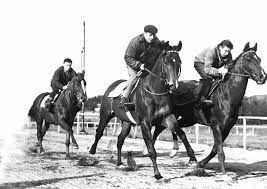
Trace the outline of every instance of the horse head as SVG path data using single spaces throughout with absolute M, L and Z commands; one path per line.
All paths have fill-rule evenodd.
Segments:
M 167 45 L 161 54 L 161 59 L 160 59 L 162 64 L 161 75 L 164 79 L 165 80 L 167 85 L 169 85 L 170 89 L 171 92 L 178 87 L 178 79 L 180 75 L 181 71 L 181 60 L 179 55 L 179 51 L 180 51 L 182 47 L 182 43 L 183 42 L 179 41 L 179 44 L 174 46 Z
M 239 74 L 251 78 L 257 82 L 257 84 L 264 84 L 267 78 L 267 75 L 264 70 L 261 66 L 260 63 L 261 63 L 261 59 L 259 57 L 256 53 L 257 49 L 257 43 L 253 46 L 255 47 L 250 47 L 250 43 L 248 41 L 245 46 L 242 53 L 237 57 L 236 62 L 236 67 L 238 70 Z
M 77 98 L 78 102 L 85 102 L 87 98 L 86 91 L 86 83 L 84 77 L 84 73 L 85 75 L 84 71 L 81 73 L 77 73 L 77 74 L 71 81 L 68 88 L 70 89 L 76 98 Z

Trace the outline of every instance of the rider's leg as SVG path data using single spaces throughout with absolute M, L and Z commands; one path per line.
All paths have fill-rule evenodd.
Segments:
M 133 88 L 136 81 L 136 78 L 135 80 L 137 73 L 137 72 L 129 66 L 127 66 L 127 67 L 129 78 L 126 83 L 126 87 L 127 85 L 126 90 L 125 88 L 122 94 L 121 102 L 120 103 L 120 107 L 123 107 L 121 108 L 125 107 L 124 103 L 128 102 L 128 98 L 132 89 Z
M 210 87 L 212 83 L 213 78 L 205 73 L 204 70 L 204 63 L 200 62 L 194 62 L 194 67 L 199 74 L 202 78 L 202 86 L 199 97 L 197 100 L 209 106 L 214 104 L 212 102 L 212 101 L 206 98 L 210 89 Z
M 53 91 L 49 94 L 49 96 L 45 102 L 45 107 L 48 109 L 50 109 L 52 102 L 55 96 L 59 91 L 59 90 L 53 87 L 52 86 Z

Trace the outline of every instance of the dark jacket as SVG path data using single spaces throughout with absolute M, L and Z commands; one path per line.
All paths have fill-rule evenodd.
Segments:
M 222 59 L 219 54 L 219 51 L 217 47 L 211 47 L 205 49 L 195 57 L 195 62 L 199 62 L 204 64 L 204 71 L 207 75 L 214 76 L 219 76 L 218 69 L 219 68 L 223 67 L 222 66 L 230 64 L 232 60 L 232 55 L 230 52 L 229 55 L 224 59 Z
M 144 64 L 147 69 L 151 70 L 153 67 L 158 57 L 162 51 L 165 43 L 164 41 L 160 41 L 156 36 L 151 43 L 147 43 L 142 33 L 131 40 L 126 50 L 124 58 L 127 64 L 128 65 L 132 68 L 137 71 L 139 71 L 141 63 L 142 64 Z
M 70 69 L 66 74 L 64 71 L 64 67 L 62 66 L 58 68 L 54 73 L 53 77 L 51 81 L 51 87 L 54 88 L 61 89 L 62 91 L 63 87 L 63 86 L 67 85 L 70 80 L 71 82 L 71 80 L 76 74 L 76 73 L 71 67 Z

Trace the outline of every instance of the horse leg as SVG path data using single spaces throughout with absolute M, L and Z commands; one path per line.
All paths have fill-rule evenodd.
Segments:
M 169 155 L 171 158 L 175 156 L 177 153 L 179 149 L 179 145 L 177 136 L 174 132 L 170 132 L 172 133 L 173 143 L 173 148 L 169 154 Z
M 38 144 L 36 145 L 40 147 L 40 153 L 43 153 L 44 151 L 42 145 L 42 129 L 43 119 L 36 121 L 37 125 L 37 139 L 39 141 L 35 144 Z
M 196 157 L 195 156 L 194 151 L 189 143 L 185 134 L 183 130 L 178 126 L 177 128 L 176 126 L 176 130 L 175 128 L 177 134 L 182 141 L 186 149 L 187 153 L 187 155 L 188 155 L 190 159 L 189 160 L 189 164 L 194 163 L 198 162 L 197 161 Z
M 100 117 L 99 125 L 96 131 L 95 140 L 89 152 L 92 154 L 95 154 L 96 152 L 97 145 L 99 141 L 103 135 L 104 130 L 109 122 L 114 116 L 113 114 L 109 114 L 108 112 L 105 112 L 101 114 Z
M 144 125 L 141 125 L 142 134 L 147 147 L 149 156 L 153 164 L 154 172 L 154 177 L 158 180 L 162 178 L 163 178 L 160 173 L 158 169 L 157 163 L 156 162 L 156 158 L 157 156 L 155 148 L 154 149 L 153 138 L 151 132 L 151 127 L 149 123 L 147 122 L 146 121 Z
M 65 130 L 66 130 L 66 138 L 65 142 L 66 148 L 66 158 L 69 158 L 70 157 L 69 153 L 70 137 L 72 134 L 73 136 L 73 131 L 71 126 L 62 118 L 58 120 L 59 125 Z
M 40 136 L 40 153 L 44 153 L 45 152 L 42 145 L 43 138 L 45 135 L 47 130 L 49 129 L 50 123 L 49 123 L 45 121 L 45 124 L 42 126 Z
M 158 136 L 165 128 L 164 126 L 160 125 L 158 126 L 157 127 L 156 125 L 155 130 L 153 134 L 153 145 L 154 145 L 156 140 Z
M 178 123 L 174 115 L 173 114 L 167 117 L 168 118 L 163 119 L 162 124 L 164 126 L 169 128 L 170 130 L 178 135 L 184 144 L 187 151 L 187 153 L 190 158 L 189 163 L 197 161 L 195 157 L 194 152 L 191 146 L 188 141 L 186 136 L 184 132 L 178 125 Z
M 66 159 L 70 159 L 69 151 L 70 139 L 70 135 L 72 135 L 68 132 L 66 132 L 66 138 L 65 142 L 66 146 Z
M 118 137 L 117 148 L 117 166 L 118 166 L 122 165 L 121 156 L 121 152 L 122 146 L 126 137 L 129 135 L 131 128 L 131 124 L 129 123 L 125 123 L 127 124 L 122 124 L 122 129 Z
M 223 174 L 227 173 L 225 171 L 224 158 L 225 160 L 224 155 L 223 153 L 223 159 L 224 157 L 223 161 L 220 162 L 220 160 L 222 160 L 220 156 L 219 158 L 219 154 L 217 148 L 219 147 L 216 144 L 217 139 L 216 141 L 215 136 L 217 135 L 214 135 L 214 130 L 213 132 L 215 144 L 213 146 L 212 150 L 208 156 L 199 162 L 198 163 L 198 167 L 202 168 L 203 167 L 218 153 L 218 158 L 219 162 L 221 165 L 221 170 Z M 229 135 L 230 129 L 227 129 L 223 131 L 221 136 L 222 140 L 223 143 L 224 141 L 227 137 Z
M 72 145 L 75 149 L 79 149 L 79 147 L 73 133 L 73 129 L 72 131 L 72 134 L 70 135 L 72 143 Z

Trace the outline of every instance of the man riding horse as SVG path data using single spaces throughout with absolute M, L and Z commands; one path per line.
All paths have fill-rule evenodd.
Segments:
M 54 98 L 55 96 L 60 94 L 61 91 L 66 89 L 68 84 L 76 74 L 75 70 L 71 67 L 72 65 L 72 60 L 69 58 L 65 58 L 63 62 L 63 66 L 61 66 L 55 71 L 51 81 L 51 85 L 52 91 L 49 96 L 45 103 L 45 107 L 49 110 L 51 109 L 51 106 L 54 100 Z
M 137 72 L 140 70 L 144 70 L 145 68 L 149 70 L 151 70 L 153 67 L 159 55 L 162 51 L 165 44 L 165 42 L 164 41 L 160 41 L 156 36 L 158 29 L 153 25 L 146 25 L 144 28 L 144 33 L 137 36 L 132 39 L 129 44 L 126 50 L 124 58 L 126 62 L 129 76 L 128 82 L 127 80 L 126 84 L 126 88 L 123 92 L 120 104 L 120 107 L 123 108 L 125 107 L 125 103 L 128 102 L 128 98 L 133 87 L 137 79 Z
M 199 97 L 200 103 L 204 103 L 208 106 L 209 106 L 213 105 L 212 101 L 206 98 L 213 80 L 224 76 L 228 71 L 228 67 L 232 60 L 232 56 L 231 51 L 233 49 L 233 45 L 231 41 L 229 40 L 224 40 L 215 47 L 210 47 L 205 49 L 195 57 L 194 63 L 194 67 L 201 77 L 202 78 L 201 80 L 203 84 L 202 87 Z

